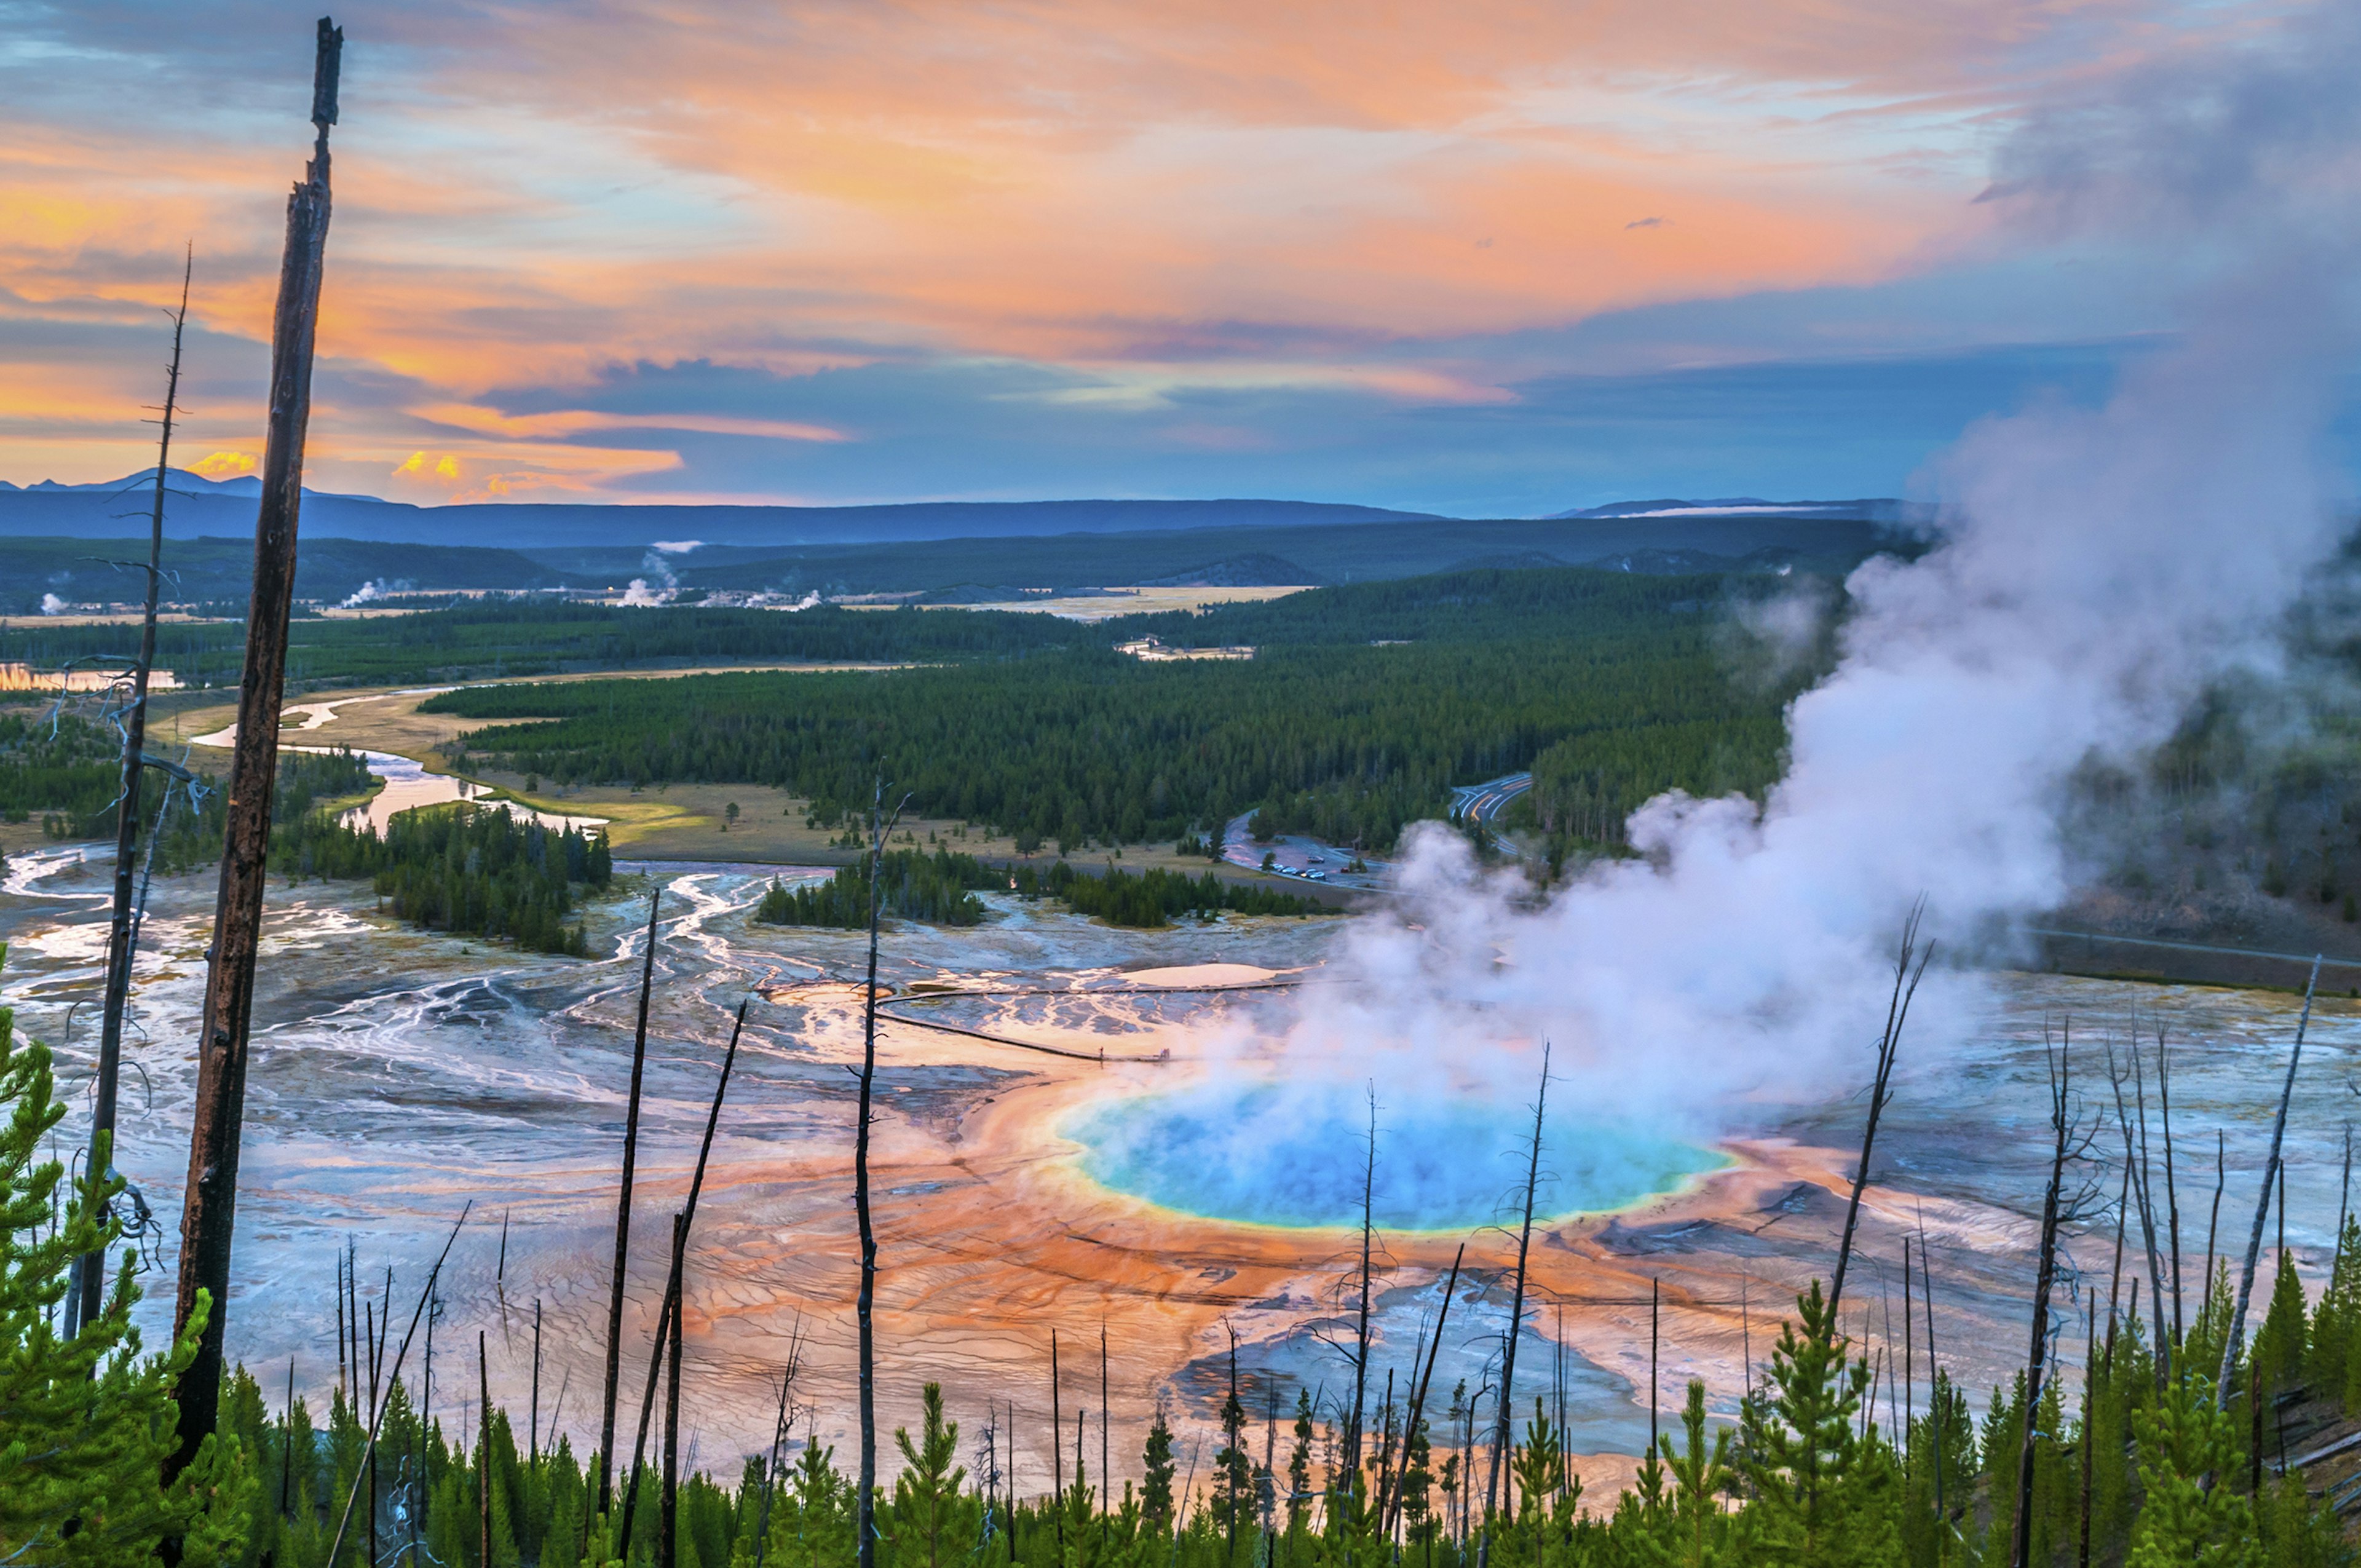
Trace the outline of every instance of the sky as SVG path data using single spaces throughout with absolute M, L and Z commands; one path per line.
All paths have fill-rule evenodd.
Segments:
M 2004 156 L 2027 126 L 2070 116 L 2137 73 L 2269 49 L 2310 6 L 2125 0 L 1458 0 L 1449 6 L 1331 0 L 872 0 L 754 5 L 715 0 L 410 0 L 349 8 L 307 482 L 407 500 L 870 501 L 1254 495 L 1517 517 L 1641 497 L 1920 495 L 1935 456 L 1977 422 L 2050 401 L 2089 404 L 2169 338 L 2204 258 L 2032 210 L 2014 198 Z M 179 458 L 217 478 L 256 465 L 285 197 L 306 156 L 314 10 L 265 0 L 0 2 L 0 480 L 93 482 L 148 465 L 184 245 L 195 269 Z

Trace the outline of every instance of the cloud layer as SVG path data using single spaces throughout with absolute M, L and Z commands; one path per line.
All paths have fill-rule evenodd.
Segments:
M 1259 455 L 1257 488 L 1486 510 L 1540 510 L 1646 485 L 1594 460 L 1631 442 L 1561 425 L 1554 400 L 1574 378 L 1763 362 L 1809 369 L 2136 334 L 2156 321 L 2137 295 L 2047 267 L 2012 274 L 2034 244 L 1978 206 L 1995 142 L 2104 82 L 2281 26 L 2273 14 L 2149 3 L 1656 3 L 1369 8 L 1319 3 L 722 5 L 718 0 L 500 6 L 425 0 L 350 16 L 313 471 L 327 486 L 409 496 L 701 495 L 825 499 L 1023 493 L 1219 493 L 1237 455 Z M 252 452 L 283 192 L 301 164 L 311 12 L 262 0 L 192 10 L 156 4 L 15 5 L 0 68 L 0 474 L 91 479 L 137 464 L 159 346 L 152 307 L 169 296 L 184 238 L 199 254 L 194 439 L 209 451 Z M 1030 478 L 880 452 L 915 421 L 938 441 L 982 420 L 1005 428 Z M 1963 417 L 1946 410 L 1936 430 L 1887 426 L 1820 472 L 1894 484 Z M 1336 473 L 1353 450 L 1435 452 L 1435 467 L 1350 489 Z

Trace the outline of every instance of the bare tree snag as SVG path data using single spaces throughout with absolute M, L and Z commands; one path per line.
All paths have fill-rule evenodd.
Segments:
M 1521 1336 L 1528 1262 L 1541 1150 L 1543 1146 L 1551 1047 L 1545 1040 L 1540 1087 L 1535 1104 L 1510 1318 L 1504 1344 L 1501 1386 L 1496 1403 L 1496 1434 L 1489 1463 L 1484 1519 L 1477 1553 L 1478 1568 L 1489 1568 L 1490 1517 L 1498 1503 L 1501 1466 L 1512 1438 L 1514 1365 L 1518 1340 Z
M 612 1505 L 612 1463 L 631 1215 L 653 962 L 657 941 L 661 888 L 652 890 L 620 1168 L 598 1461 L 598 1513 L 610 1513 Z
M 174 326 L 151 507 L 149 549 L 140 651 L 132 673 L 132 692 L 124 718 L 113 897 L 92 1129 L 85 1171 L 95 1193 L 103 1194 L 102 1181 L 110 1178 L 118 1093 L 122 1030 L 133 959 L 135 873 L 148 688 L 155 656 L 166 486 L 192 266 L 192 251 L 184 260 L 183 288 Z M 77 1259 L 75 1281 L 66 1302 L 66 1335 L 69 1339 L 100 1313 L 104 1266 L 104 1251 L 94 1251 Z
M 2323 960 L 2315 956 L 2275 1119 L 2257 1209 L 2245 1257 L 2232 1319 L 2225 1336 L 2216 1387 L 2217 1409 L 2226 1411 L 2229 1396 L 2229 1379 L 2241 1346 L 2259 1253 L 2270 1209 L 2275 1179 L 2279 1170 L 2289 1109 Z
M 291 195 L 274 328 L 269 418 L 236 732 L 228 780 L 225 836 L 200 1039 L 174 1320 L 176 1336 L 202 1311 L 204 1322 L 196 1353 L 177 1380 L 179 1448 L 163 1467 L 168 1484 L 189 1464 L 215 1427 L 221 1389 L 250 1023 L 288 641 L 315 329 L 330 214 L 329 126 L 335 123 L 342 33 L 324 16 L 317 23 L 313 119 L 316 141 L 304 180 Z
M 1877 1047 L 1872 1088 L 1860 1162 L 1855 1172 L 1838 1255 L 1827 1299 L 1827 1322 L 1833 1333 L 1855 1236 L 1862 1195 L 1869 1179 L 1874 1141 L 1883 1111 L 1890 1099 L 1890 1083 L 1907 1013 L 1935 948 L 1931 940 L 1921 949 L 1917 939 L 1924 911 L 1923 899 L 1906 917 L 1896 959 L 1888 1016 Z
M 860 1278 L 856 1301 L 860 1446 L 856 1529 L 858 1568 L 875 1568 L 876 1426 L 874 1402 L 874 1296 L 877 1249 L 874 1233 L 869 1165 L 875 1061 L 883 848 L 908 799 L 906 795 L 889 818 L 883 811 L 884 784 L 881 779 L 876 785 L 871 815 L 867 974 L 863 1010 L 863 1058 L 859 1079 L 855 1150 L 854 1193 L 860 1252 Z M 1053 1431 L 1051 1450 L 1057 1451 L 1060 1434 Z

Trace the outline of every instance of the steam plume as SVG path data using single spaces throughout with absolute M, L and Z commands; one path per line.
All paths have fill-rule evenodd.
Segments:
M 1659 798 L 1634 814 L 1630 836 L 1645 859 L 1599 866 L 1537 910 L 1521 909 L 1443 828 L 1416 835 L 1405 868 L 1410 910 L 1361 922 L 1346 941 L 1339 981 L 1304 1008 L 1287 1040 L 1290 1067 L 1380 1062 L 1380 1093 L 1471 1081 L 1530 1096 L 1524 1047 L 1550 1036 L 1589 1106 L 1710 1116 L 1741 1094 L 1815 1091 L 1858 1075 L 1883 1012 L 1890 943 L 1912 901 L 1929 897 L 1929 929 L 1954 947 L 1992 942 L 2014 916 L 2055 905 L 2071 889 L 2074 855 L 2057 826 L 2068 777 L 2091 755 L 2133 762 L 2169 736 L 2200 689 L 2232 669 L 2274 665 L 2278 620 L 2342 532 L 2323 442 L 2356 324 L 2345 271 L 2361 182 L 2361 98 L 2351 93 L 2361 32 L 2352 9 L 2320 8 L 2229 57 L 2152 65 L 2033 118 L 2001 152 L 1990 200 L 2011 223 L 2049 243 L 2178 259 L 2190 287 L 2183 330 L 2125 370 L 2103 408 L 2044 407 L 1976 426 L 1928 476 L 1943 505 L 1933 549 L 1914 563 L 1880 558 L 1857 570 L 1839 668 L 1793 705 L 1791 768 L 1759 813 L 1744 799 Z M 1960 1018 L 1975 982 L 1955 974 L 1928 1016 Z

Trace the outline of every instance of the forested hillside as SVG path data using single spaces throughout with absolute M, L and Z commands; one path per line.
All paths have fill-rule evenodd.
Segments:
M 1041 614 L 983 611 L 856 610 L 821 605 L 802 612 L 669 607 L 657 610 L 533 599 L 500 599 L 410 615 L 365 620 L 299 619 L 292 625 L 288 678 L 291 690 L 321 685 L 394 685 L 603 669 L 760 662 L 888 662 L 1007 656 L 1037 649 L 1104 643 L 1098 630 Z M 129 655 L 138 644 L 137 625 L 53 626 L 36 621 L 0 626 L 0 658 L 47 667 L 97 654 Z M 185 685 L 234 684 L 242 661 L 245 629 L 234 621 L 160 626 L 157 662 Z
M 1577 737 L 1600 788 L 1644 796 L 1665 787 L 1760 789 L 1779 772 L 1783 693 L 1734 682 L 1726 658 L 1722 580 L 1565 571 L 1474 573 L 1323 590 L 1276 603 L 1100 625 L 1092 647 L 1037 650 L 1027 658 L 844 677 L 728 674 L 663 683 L 604 682 L 478 688 L 441 695 L 426 709 L 502 722 L 470 735 L 467 744 L 512 769 L 567 783 L 745 782 L 774 784 L 809 800 L 824 823 L 866 801 L 880 776 L 914 794 L 913 809 L 1016 833 L 1021 845 L 1172 839 L 1259 806 L 1268 825 L 1377 849 L 1391 844 L 1406 823 L 1441 811 L 1451 785 L 1527 766 L 1545 749 Z M 1178 641 L 1259 643 L 1262 654 L 1249 663 L 1144 664 L 1108 652 L 1107 642 L 1148 630 Z M 1717 744 L 1678 743 L 1676 737 L 1708 733 Z

